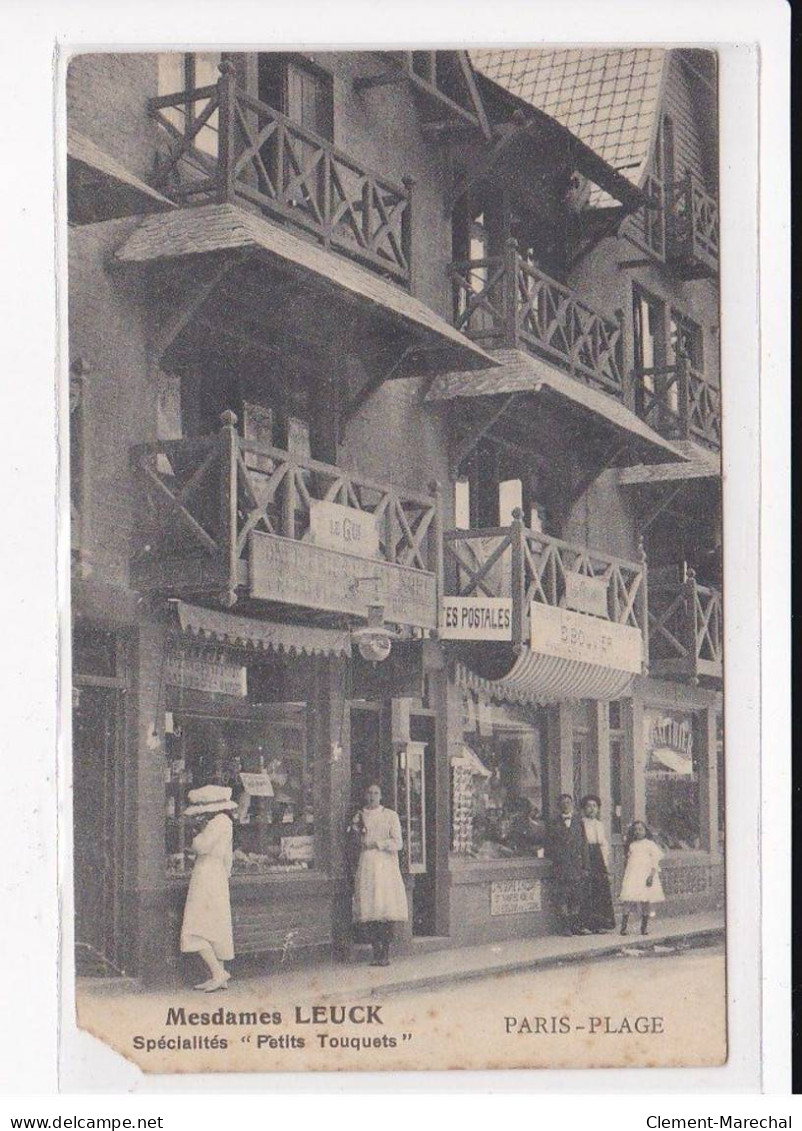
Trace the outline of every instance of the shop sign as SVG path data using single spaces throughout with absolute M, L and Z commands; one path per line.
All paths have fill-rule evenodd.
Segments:
M 693 743 L 693 733 L 691 723 L 687 720 L 681 721 L 669 716 L 664 716 L 656 719 L 652 725 L 649 738 L 651 748 L 674 750 L 688 758 L 692 757 Z
M 608 619 L 608 604 L 607 600 L 608 584 L 604 578 L 592 577 L 573 571 L 565 570 L 565 605 L 568 609 L 602 618 Z
M 368 564 L 360 557 L 269 534 L 255 532 L 250 535 L 249 569 L 251 598 L 367 618 L 369 605 L 378 600 L 384 607 L 385 621 L 435 630 L 437 623 L 436 579 L 433 573 L 385 562 L 373 561 Z
M 441 639 L 460 640 L 481 640 L 512 641 L 512 600 L 508 598 L 447 596 L 441 599 L 440 620 L 439 632 Z
M 250 795 L 254 797 L 274 797 L 274 790 L 270 776 L 265 772 L 240 772 L 240 780 L 245 791 Z
M 287 861 L 302 861 L 311 862 L 314 858 L 314 837 L 307 835 L 280 837 L 281 857 Z
M 314 545 L 367 558 L 377 558 L 379 554 L 379 539 L 378 526 L 375 516 L 371 513 L 332 502 L 313 500 L 310 504 L 310 540 Z
M 490 901 L 490 916 L 526 914 L 541 910 L 542 903 L 541 881 L 528 879 L 511 879 L 491 882 Z
M 640 629 L 605 621 L 576 612 L 532 602 L 530 608 L 531 644 L 532 651 L 544 655 L 594 664 L 606 668 L 640 674 L 642 670 L 642 637 Z
M 247 696 L 247 671 L 246 667 L 227 660 L 214 660 L 180 654 L 169 654 L 166 661 L 166 683 L 172 686 L 214 694 L 233 696 L 242 698 Z

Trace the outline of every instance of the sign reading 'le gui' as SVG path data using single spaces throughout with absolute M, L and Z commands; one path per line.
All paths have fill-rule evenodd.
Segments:
M 642 637 L 640 629 L 600 620 L 591 616 L 533 602 L 530 607 L 531 647 L 534 652 L 559 658 L 582 661 L 607 668 L 639 674 L 642 670 Z
M 512 602 L 510 598 L 474 597 L 447 596 L 442 598 L 441 605 L 439 634 L 442 639 L 461 640 L 487 640 L 508 641 L 512 640 Z
M 608 584 L 605 579 L 589 576 L 572 571 L 565 571 L 565 605 L 569 609 L 599 617 L 608 618 L 608 611 L 607 594 Z
M 360 557 L 273 535 L 255 532 L 250 535 L 249 571 L 250 596 L 256 600 L 273 601 L 300 607 L 347 614 L 367 618 L 369 605 L 377 599 L 383 604 L 386 622 L 431 629 L 437 627 L 436 579 L 432 573 L 381 561 L 367 562 Z
M 313 500 L 310 505 L 310 540 L 316 546 L 353 554 L 366 558 L 377 558 L 379 554 L 379 538 L 377 522 L 373 514 L 331 502 Z
M 209 693 L 243 697 L 247 696 L 247 670 L 244 666 L 224 660 L 220 662 L 177 654 L 170 654 L 166 661 L 166 683 L 172 686 Z

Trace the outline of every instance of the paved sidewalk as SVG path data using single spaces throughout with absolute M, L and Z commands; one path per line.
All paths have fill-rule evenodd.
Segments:
M 618 933 L 571 937 L 553 936 L 407 955 L 394 959 L 390 968 L 370 967 L 367 948 L 356 950 L 358 961 L 272 971 L 261 975 L 250 972 L 232 980 L 227 993 L 212 996 L 215 1006 L 243 997 L 259 997 L 268 991 L 294 1001 L 313 1000 L 319 1002 L 372 995 L 431 990 L 462 982 L 524 971 L 604 959 L 619 954 L 631 956 L 657 948 L 680 949 L 701 941 L 724 939 L 724 913 L 716 912 L 653 920 L 646 938 L 635 932 L 623 939 Z M 134 995 L 163 997 L 171 992 L 164 989 L 145 989 L 132 979 L 79 979 L 80 994 L 94 997 Z M 190 988 L 173 990 L 172 997 L 186 993 L 198 997 Z

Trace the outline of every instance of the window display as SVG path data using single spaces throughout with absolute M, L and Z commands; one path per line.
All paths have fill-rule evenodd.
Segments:
M 693 715 L 676 712 L 647 709 L 644 713 L 644 734 L 646 794 L 646 822 L 657 840 L 668 850 L 699 849 L 701 842 L 699 776 L 694 746 Z
M 545 839 L 545 780 L 540 730 L 536 712 L 508 705 L 497 705 L 475 700 L 469 695 L 465 703 L 462 750 L 451 761 L 452 803 L 452 853 L 478 860 L 493 860 L 513 857 L 542 856 Z
M 184 673 L 184 687 L 169 688 L 165 720 L 166 846 L 168 871 L 181 875 L 192 868 L 187 852 L 190 841 L 183 816 L 188 790 L 209 784 L 229 785 L 238 808 L 232 815 L 234 823 L 234 873 L 257 874 L 304 870 L 313 866 L 315 853 L 314 771 L 308 735 L 308 702 L 295 699 L 302 672 L 293 681 L 279 664 L 271 670 L 249 667 L 247 673 L 247 699 L 227 687 L 227 693 L 200 693 L 187 685 L 186 671 L 194 671 L 185 661 L 174 669 Z M 264 702 L 272 694 L 286 696 L 288 701 Z

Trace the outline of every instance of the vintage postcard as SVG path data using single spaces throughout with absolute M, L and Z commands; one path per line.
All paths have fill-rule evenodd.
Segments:
M 68 357 L 71 602 L 73 909 L 63 937 L 74 944 L 77 1024 L 148 1073 L 712 1066 L 726 1063 L 724 634 L 719 259 L 719 56 L 716 50 L 667 45 L 443 50 L 110 52 L 75 53 L 67 66 Z

